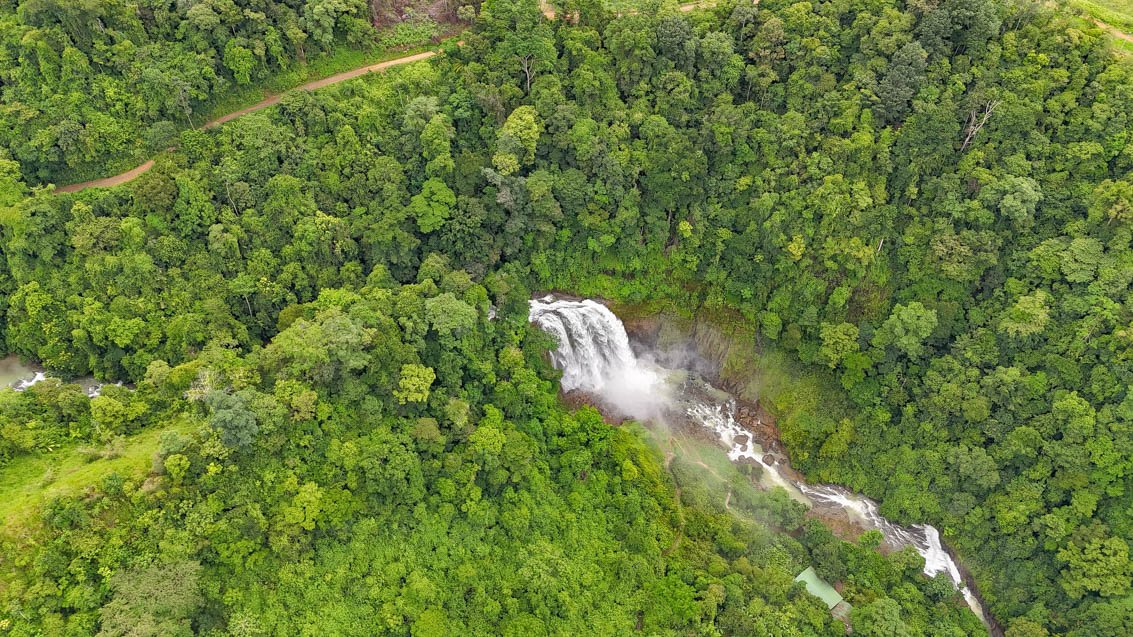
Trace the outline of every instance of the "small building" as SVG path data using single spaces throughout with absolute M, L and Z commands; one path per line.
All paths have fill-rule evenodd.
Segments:
M 828 583 L 820 578 L 815 571 L 813 567 L 809 567 L 796 576 L 795 581 L 800 581 L 804 583 L 809 593 L 821 599 L 831 610 L 843 601 L 843 597 Z
M 852 607 L 843 598 L 834 587 L 819 577 L 813 567 L 809 567 L 796 576 L 795 581 L 803 582 L 808 592 L 823 601 L 831 612 L 833 616 L 843 621 L 847 621 Z

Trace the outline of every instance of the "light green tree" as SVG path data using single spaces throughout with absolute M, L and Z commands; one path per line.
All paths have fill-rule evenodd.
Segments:
M 890 315 L 874 335 L 871 343 L 876 347 L 883 348 L 892 345 L 910 357 L 917 357 L 924 352 L 924 342 L 937 326 L 937 315 L 935 310 L 929 310 L 920 302 L 914 301 L 906 305 L 896 304 Z
M 534 107 L 525 105 L 517 108 L 509 115 L 497 138 L 497 149 L 491 160 L 497 171 L 504 175 L 510 175 L 519 171 L 521 167 L 531 163 L 534 159 L 537 144 L 542 128 Z
M 399 387 L 394 394 L 400 404 L 404 405 L 411 402 L 422 403 L 428 399 L 431 386 L 436 378 L 433 368 L 418 364 L 406 364 L 401 367 Z

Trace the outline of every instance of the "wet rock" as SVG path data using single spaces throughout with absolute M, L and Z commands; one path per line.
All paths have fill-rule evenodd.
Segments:
M 565 405 L 572 410 L 587 406 L 592 407 L 598 411 L 609 425 L 620 425 L 631 419 L 622 415 L 610 405 L 606 403 L 596 394 L 580 390 L 574 390 L 560 393 L 560 398 Z

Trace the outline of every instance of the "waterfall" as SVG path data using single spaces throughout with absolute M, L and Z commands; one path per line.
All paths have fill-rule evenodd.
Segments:
M 895 524 L 880 514 L 875 501 L 835 485 L 814 485 L 794 480 L 783 474 L 778 465 L 764 462 L 764 452 L 740 423 L 735 420 L 735 400 L 731 399 L 720 405 L 693 403 L 687 409 L 687 414 L 716 433 L 727 448 L 729 458 L 734 461 L 744 459 L 755 462 L 763 469 L 761 483 L 765 488 L 782 487 L 789 495 L 811 506 L 822 505 L 842 509 L 866 529 L 879 531 L 887 544 L 896 549 L 911 547 L 925 559 L 924 574 L 930 578 L 945 572 L 959 590 L 973 612 L 987 625 L 987 617 L 978 599 L 964 583 L 958 566 L 942 545 L 938 529 L 929 524 L 918 524 L 907 527 Z
M 552 363 L 564 372 L 561 382 L 564 392 L 579 389 L 599 392 L 608 381 L 636 367 L 638 362 L 630 347 L 628 336 L 620 320 L 604 306 L 592 300 L 573 301 L 549 298 L 530 301 L 529 320 L 555 337 L 560 347 L 552 353 Z
M 564 392 L 581 391 L 601 400 L 604 406 L 628 417 L 643 419 L 659 418 L 669 405 L 669 395 L 665 382 L 665 370 L 650 363 L 638 360 L 631 348 L 628 336 L 621 321 L 606 306 L 591 300 L 564 300 L 546 297 L 529 303 L 529 321 L 555 337 L 559 346 L 551 354 L 552 364 L 563 373 L 561 385 Z
M 707 400 L 703 396 L 724 394 L 706 384 L 693 394 L 677 397 L 679 389 L 668 379 L 674 372 L 636 358 L 622 322 L 605 306 L 592 300 L 566 300 L 548 296 L 530 302 L 529 321 L 555 337 L 560 346 L 550 354 L 553 365 L 563 373 L 561 383 L 563 391 L 584 391 L 627 416 L 643 419 L 659 419 L 680 402 L 688 417 L 716 434 L 727 449 L 730 460 L 755 462 L 763 468 L 761 481 L 765 488 L 781 487 L 792 497 L 809 505 L 840 508 L 866 528 L 879 531 L 889 545 L 895 548 L 913 547 L 925 560 L 924 574 L 930 577 L 945 572 L 961 592 L 971 608 L 986 624 L 986 615 L 974 594 L 964 585 L 958 566 L 941 544 L 939 531 L 931 525 L 919 524 L 906 527 L 893 523 L 880 514 L 876 502 L 835 485 L 813 485 L 793 479 L 782 472 L 778 464 L 764 462 L 764 451 L 735 417 L 736 401 L 730 396 L 718 401 Z

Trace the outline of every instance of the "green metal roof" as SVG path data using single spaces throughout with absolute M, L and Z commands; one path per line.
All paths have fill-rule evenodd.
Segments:
M 830 584 L 819 578 L 813 567 L 809 567 L 795 577 L 795 581 L 803 581 L 809 593 L 821 599 L 831 609 L 843 601 L 842 597 Z

